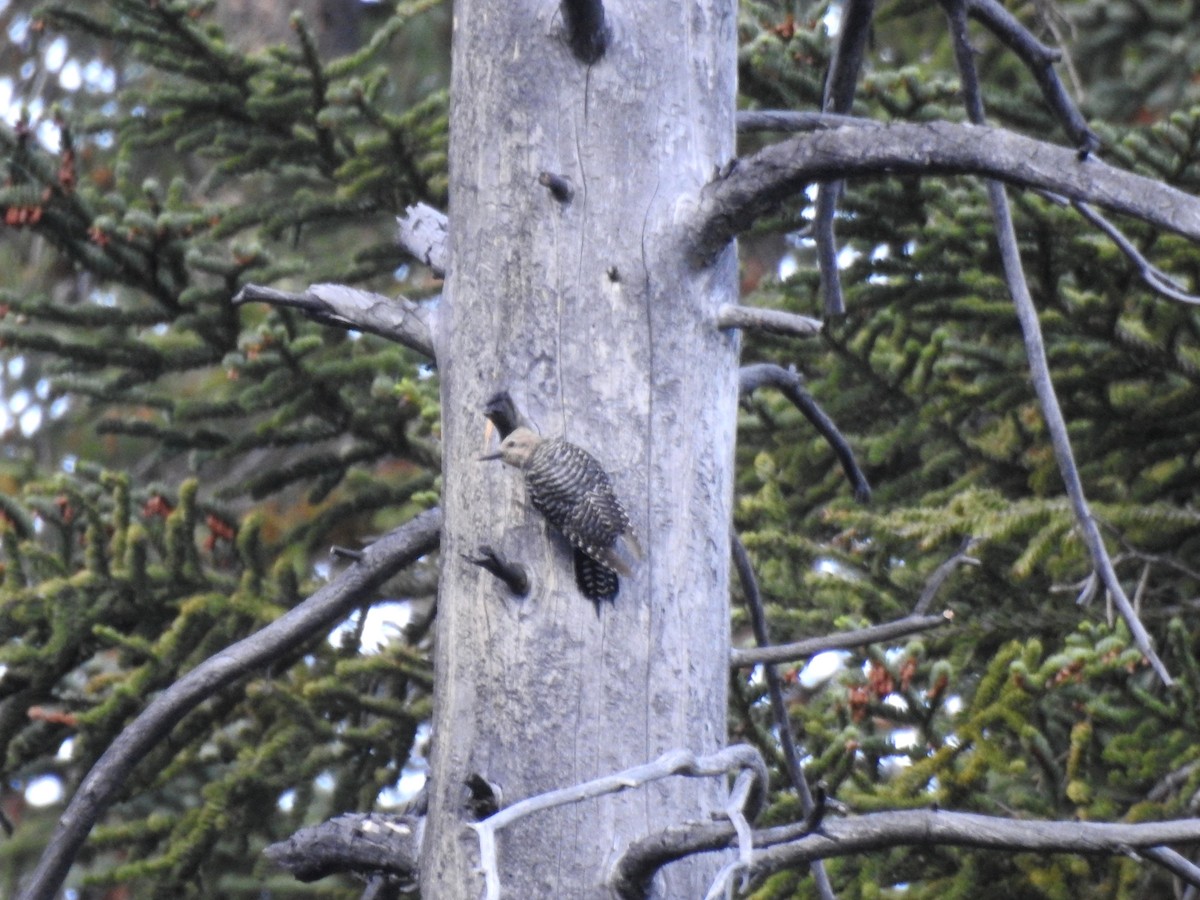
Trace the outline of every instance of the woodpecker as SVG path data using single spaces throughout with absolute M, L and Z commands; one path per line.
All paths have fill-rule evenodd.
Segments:
M 615 598 L 619 584 L 616 575 L 631 575 L 631 567 L 621 550 L 640 559 L 641 549 L 626 512 L 613 491 L 610 478 L 596 459 L 585 450 L 560 438 L 543 439 L 528 428 L 520 427 L 511 432 L 502 442 L 498 452 L 480 458 L 486 460 L 499 459 L 523 472 L 528 495 L 534 507 L 565 536 L 576 550 L 576 581 L 584 595 L 595 601 Z

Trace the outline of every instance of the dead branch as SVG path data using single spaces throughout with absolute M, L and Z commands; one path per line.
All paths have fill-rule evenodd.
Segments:
M 400 247 L 422 263 L 430 267 L 436 276 L 444 276 L 448 266 L 446 244 L 448 221 L 445 214 L 423 203 L 418 203 L 407 208 L 403 217 L 397 217 L 397 241 Z
M 736 328 L 744 330 L 753 330 L 782 335 L 808 337 L 819 334 L 824 324 L 820 320 L 783 311 L 732 304 L 724 304 L 718 309 L 716 323 L 718 328 Z
M 774 131 L 783 132 L 804 132 L 830 129 L 847 126 L 870 127 L 880 127 L 882 123 L 871 119 L 825 112 L 810 112 L 783 110 L 741 110 L 736 113 L 736 126 L 739 133 Z
M 802 867 L 816 860 L 902 847 L 956 846 L 1007 851 L 1112 855 L 1200 841 L 1200 819 L 1131 824 L 1117 824 L 1071 821 L 1022 821 L 975 814 L 934 810 L 905 810 L 869 814 L 841 819 L 825 819 L 819 832 L 806 832 L 800 824 L 754 831 L 755 855 L 748 874 L 756 881 L 784 869 Z M 632 843 L 615 863 L 610 883 L 622 900 L 644 900 L 648 883 L 659 868 L 686 855 L 729 849 L 737 835 L 728 823 L 695 822 L 672 827 Z M 1142 853 L 1188 881 L 1190 870 L 1178 865 L 1178 855 L 1169 850 L 1165 853 Z
M 767 683 L 773 716 L 783 752 L 787 772 L 801 802 L 801 807 L 806 817 L 815 813 L 816 805 L 803 768 L 785 703 L 781 679 L 773 664 L 765 664 L 763 670 Z M 738 537 L 734 535 L 731 541 L 734 565 L 746 600 L 757 645 L 761 649 L 771 645 L 761 593 L 748 553 Z M 834 895 L 822 863 L 816 863 L 811 867 L 820 896 L 826 900 L 832 900 Z M 736 865 L 724 872 L 714 885 L 714 890 L 729 879 L 739 867 Z M 749 865 L 748 853 L 743 851 L 738 862 L 745 868 Z
M 851 649 L 869 644 L 887 642 L 946 625 L 953 621 L 953 615 L 948 611 L 940 615 L 920 616 L 913 615 L 891 622 L 804 640 L 793 643 L 753 649 L 732 649 L 731 654 L 731 668 L 740 668 L 767 663 L 779 663 L 805 659 L 829 650 Z
M 777 388 L 791 401 L 826 440 L 834 451 L 844 472 L 854 488 L 855 499 L 862 504 L 870 500 L 871 488 L 855 457 L 853 450 L 834 422 L 821 408 L 805 388 L 803 379 L 793 367 L 785 369 L 780 365 L 761 363 L 744 366 L 739 371 L 739 391 L 743 397 L 748 396 L 760 387 L 769 386 Z
M 1025 276 L 1010 208 L 1004 186 L 995 180 L 988 180 L 987 186 L 1005 278 L 1022 330 L 1032 379 L 1066 491 L 1071 502 L 1076 522 L 1095 570 L 1130 631 L 1135 643 L 1163 683 L 1169 687 L 1174 681 L 1154 648 L 1150 637 L 1122 587 L 1087 500 L 1073 452 L 1066 423 L 1053 385 L 1037 312 Z M 976 0 L 941 0 L 949 17 L 968 115 L 973 122 L 983 123 L 984 111 L 973 52 L 967 39 L 966 14 L 968 6 L 975 8 Z
M 922 124 L 896 123 L 876 127 L 842 128 L 798 135 L 757 152 L 702 189 L 692 221 L 692 254 L 698 265 L 708 262 L 734 237 L 781 202 L 811 184 L 847 177 L 893 175 L 982 175 L 1014 185 L 1046 190 L 1137 218 L 1200 241 L 1200 199 L 1146 177 L 1117 169 L 1091 156 L 1081 160 L 1075 151 L 995 128 L 944 122 Z
M 269 845 L 262 851 L 266 857 L 302 882 L 312 882 L 332 874 L 344 872 L 361 872 L 384 873 L 409 880 L 415 879 L 424 827 L 424 817 L 410 815 L 360 814 L 340 815 L 317 825 L 301 829 L 286 840 Z
M 844 114 L 851 110 L 858 77 L 866 51 L 876 0 L 848 0 L 842 8 L 838 37 L 826 81 L 822 106 L 824 112 Z M 839 253 L 834 228 L 837 206 L 844 189 L 844 182 L 839 180 L 819 184 L 814 209 L 813 230 L 826 316 L 839 316 L 845 313 L 843 293 L 838 262 Z
M 254 301 L 264 302 L 272 305 L 298 309 L 314 321 L 373 334 L 395 341 L 434 359 L 434 334 L 435 320 L 433 304 L 420 305 L 404 298 L 395 299 L 343 285 L 326 283 L 311 285 L 302 295 L 253 284 L 245 285 L 231 301 L 235 306 Z
M 924 615 L 928 610 L 944 582 L 959 565 L 968 565 L 977 566 L 981 564 L 978 560 L 968 554 L 977 541 L 972 537 L 967 537 L 962 543 L 958 551 L 948 559 L 942 562 L 933 572 L 927 582 L 912 612 L 913 616 Z
M 652 762 L 576 785 L 527 798 L 503 809 L 480 822 L 470 825 L 479 837 L 482 868 L 485 878 L 487 900 L 499 900 L 501 887 L 496 852 L 496 833 L 513 822 L 535 813 L 629 789 L 672 776 L 707 777 L 724 775 L 731 771 L 750 770 L 754 775 L 756 789 L 748 793 L 743 813 L 751 819 L 757 816 L 765 801 L 768 779 L 766 764 L 758 750 L 750 745 L 741 744 L 725 748 L 713 754 L 698 757 L 689 751 L 680 749 L 669 751 Z M 736 831 L 731 824 L 731 831 L 736 837 Z

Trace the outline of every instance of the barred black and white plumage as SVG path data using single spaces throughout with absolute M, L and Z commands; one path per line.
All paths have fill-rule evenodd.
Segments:
M 630 565 L 622 550 L 640 558 L 640 548 L 626 512 L 614 493 L 609 476 L 593 456 L 581 448 L 560 438 L 544 440 L 527 428 L 517 428 L 503 440 L 499 452 L 485 458 L 498 458 L 523 471 L 530 501 L 574 546 L 598 566 L 576 565 L 576 583 L 590 600 L 613 599 L 618 589 L 617 575 L 631 575 Z

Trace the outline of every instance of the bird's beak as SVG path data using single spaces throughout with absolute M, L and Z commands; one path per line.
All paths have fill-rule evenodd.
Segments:
M 502 458 L 502 452 L 497 451 L 493 453 L 483 455 L 478 457 L 478 461 L 488 461 L 500 459 Z

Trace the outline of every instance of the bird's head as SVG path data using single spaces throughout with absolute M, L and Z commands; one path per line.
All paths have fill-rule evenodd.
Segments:
M 511 432 L 501 443 L 498 452 L 481 456 L 479 460 L 491 460 L 500 459 L 507 464 L 519 468 L 523 468 L 527 465 L 533 450 L 543 441 L 538 435 L 528 428 L 520 427 Z

